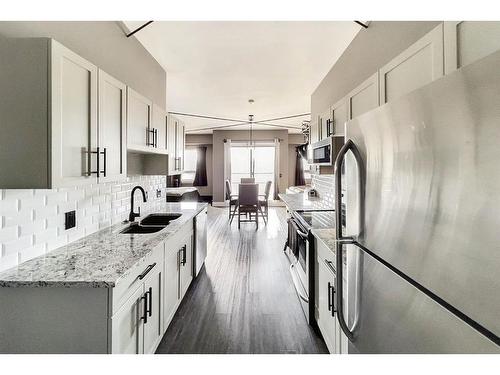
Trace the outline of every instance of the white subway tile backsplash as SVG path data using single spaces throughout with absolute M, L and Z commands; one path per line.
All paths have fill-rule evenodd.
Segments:
M 3 250 L 4 254 L 18 253 L 20 251 L 27 248 L 31 247 L 31 246 L 33 242 L 33 236 L 31 235 L 25 235 L 27 236 L 20 237 L 12 241 L 6 242 L 3 243 Z
M 3 243 L 12 241 L 18 238 L 18 226 L 14 225 L 15 226 L 6 227 L 2 229 L 0 229 L 0 243 Z
M 2 250 L 0 254 L 0 271 L 64 245 L 99 230 L 127 219 L 130 208 L 130 197 L 131 189 L 137 185 L 141 185 L 148 193 L 148 202 L 144 203 L 138 193 L 136 197 L 137 206 L 141 205 L 141 211 L 154 207 L 157 202 L 164 201 L 164 197 L 157 199 L 155 192 L 157 188 L 164 190 L 166 186 L 166 178 L 162 176 L 133 176 L 122 182 L 113 182 L 101 184 L 91 184 L 50 190 L 44 189 L 0 190 L 0 246 Z M 64 213 L 76 209 L 76 227 L 65 231 L 65 220 Z

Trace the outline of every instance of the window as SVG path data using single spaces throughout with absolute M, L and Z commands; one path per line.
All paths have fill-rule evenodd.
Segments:
M 181 181 L 184 183 L 188 183 L 192 184 L 193 183 L 196 171 L 197 157 L 197 148 L 186 148 L 184 156 L 184 170 L 181 177 Z

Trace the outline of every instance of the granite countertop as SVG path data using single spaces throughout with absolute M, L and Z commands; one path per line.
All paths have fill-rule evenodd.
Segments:
M 279 194 L 279 198 L 283 201 L 289 210 L 294 211 L 302 211 L 325 210 L 334 210 L 335 208 L 332 203 L 318 197 L 308 197 L 307 193 L 285 194 Z
M 15 267 L 0 273 L 0 287 L 95 287 L 112 288 L 143 258 L 147 255 L 160 243 L 176 233 L 180 227 L 207 207 L 206 203 L 187 202 L 171 203 L 164 202 L 153 212 L 176 213 L 182 213 L 182 216 L 160 231 L 152 234 L 119 234 L 129 223 L 120 223 L 99 231 L 74 242 L 22 263 Z M 148 214 L 144 213 L 138 221 Z
M 336 230 L 332 228 L 327 228 L 325 229 L 311 229 L 312 233 L 319 241 L 323 242 L 326 247 L 333 253 L 334 257 L 336 256 Z M 343 255 L 343 262 L 346 266 L 347 262 L 346 252 L 344 250 Z

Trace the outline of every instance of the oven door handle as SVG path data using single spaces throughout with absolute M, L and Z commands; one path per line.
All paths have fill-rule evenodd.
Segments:
M 297 221 L 293 218 L 289 219 L 294 223 L 295 223 L 296 229 L 295 228 L 296 233 L 304 239 L 308 239 L 308 235 L 307 233 L 302 231 L 299 229 L 298 229 L 300 226 Z
M 298 284 L 300 283 L 296 278 L 294 269 L 296 264 L 298 264 L 298 262 L 290 264 L 290 271 L 292 278 L 293 283 L 295 288 L 298 295 L 304 302 L 309 303 L 309 302 L 308 298 L 304 296 L 301 292 L 300 288 Z

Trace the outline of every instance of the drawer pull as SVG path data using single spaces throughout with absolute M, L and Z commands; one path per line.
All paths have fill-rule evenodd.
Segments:
M 139 280 L 141 280 L 155 267 L 156 263 L 156 262 L 150 265 L 138 276 Z
M 147 308 L 148 302 L 148 293 L 146 292 L 141 298 L 141 300 L 144 300 L 143 307 L 143 315 L 140 319 L 144 321 L 144 324 L 146 324 L 148 319 L 148 306 Z

